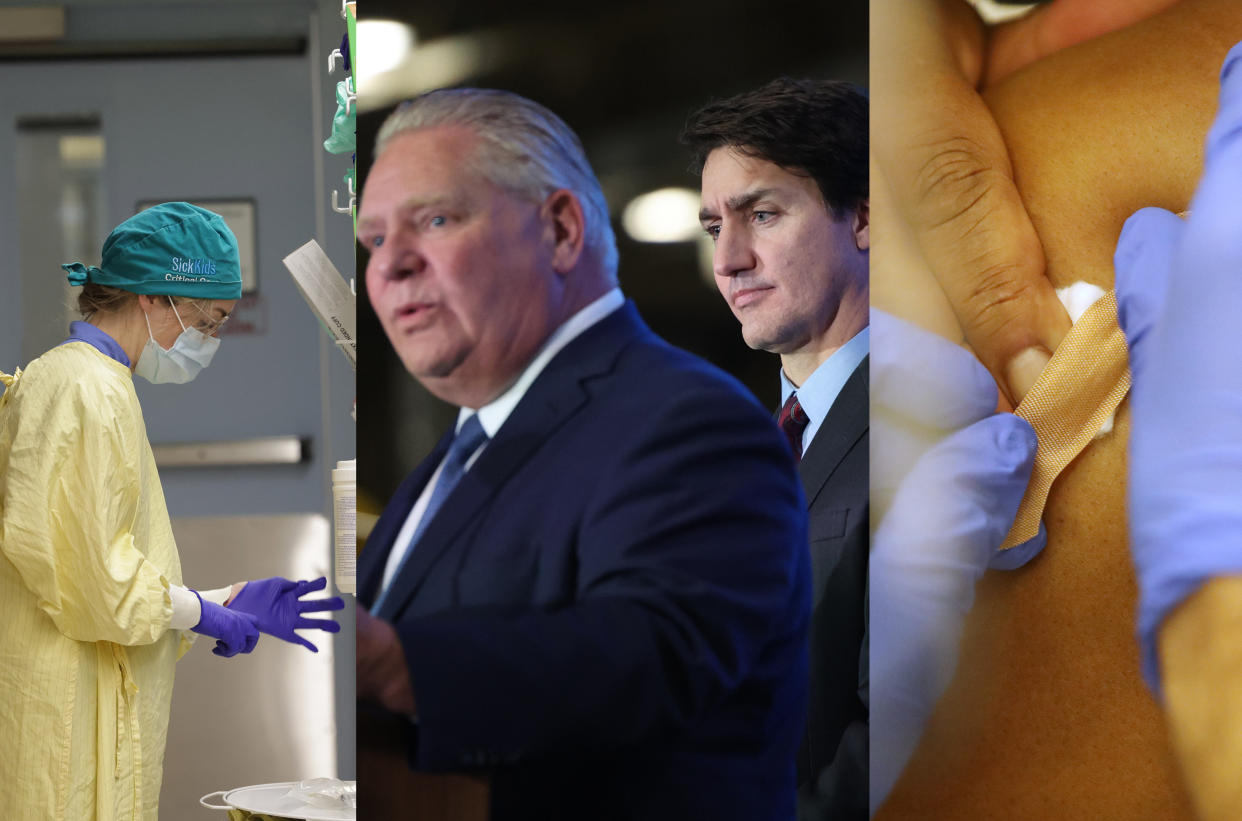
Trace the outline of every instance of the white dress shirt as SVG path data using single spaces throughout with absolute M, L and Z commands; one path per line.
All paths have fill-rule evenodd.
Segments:
M 489 440 L 494 438 L 535 380 L 557 353 L 588 329 L 622 307 L 625 300 L 619 288 L 613 289 L 578 311 L 555 330 L 512 385 L 496 399 L 476 410 L 460 408 L 456 425 L 457 432 L 469 417 L 476 413 Z M 411 547 L 410 542 L 427 508 L 431 494 L 443 469 L 442 460 L 420 494 L 395 540 L 387 560 L 380 592 L 386 589 Z M 468 459 L 465 470 L 469 470 L 487 446 L 486 440 Z

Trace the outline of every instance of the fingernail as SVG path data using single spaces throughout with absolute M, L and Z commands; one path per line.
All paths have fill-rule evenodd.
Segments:
M 1020 402 L 1034 385 L 1051 358 L 1051 354 L 1041 346 L 1032 346 L 1015 355 L 1005 367 L 1005 377 L 1010 397 L 1016 404 Z

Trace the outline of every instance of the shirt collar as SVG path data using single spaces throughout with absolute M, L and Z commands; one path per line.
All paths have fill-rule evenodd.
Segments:
M 60 344 L 71 342 L 83 342 L 90 345 L 127 368 L 131 367 L 131 361 L 119 343 L 108 334 L 97 327 L 85 321 L 73 321 L 70 325 L 70 336 Z
M 814 435 L 814 431 L 824 419 L 850 376 L 869 352 L 869 327 L 865 327 L 819 365 L 800 387 L 794 386 L 782 369 L 780 376 L 782 406 L 788 399 L 790 394 L 796 390 L 799 403 L 809 418 L 806 442 Z
M 538 376 L 555 355 L 578 336 L 620 308 L 625 301 L 619 287 L 615 287 L 607 293 L 581 309 L 558 327 L 546 341 L 512 386 L 493 401 L 476 410 L 465 408 L 460 409 L 456 426 L 458 432 L 469 417 L 477 412 L 482 426 L 489 438 L 493 438 Z

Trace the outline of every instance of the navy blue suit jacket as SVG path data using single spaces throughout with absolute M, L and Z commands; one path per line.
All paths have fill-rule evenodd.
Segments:
M 393 584 L 387 605 L 404 648 L 420 714 L 410 753 L 418 769 L 484 771 L 490 775 L 493 819 L 746 819 L 792 819 L 795 812 L 795 755 L 805 716 L 810 579 L 804 499 L 787 446 L 763 409 L 731 378 L 653 335 L 629 303 L 570 343 L 551 361 L 441 508 Z M 377 592 L 392 541 L 447 447 L 448 437 L 397 489 L 361 555 L 359 600 L 369 607 Z

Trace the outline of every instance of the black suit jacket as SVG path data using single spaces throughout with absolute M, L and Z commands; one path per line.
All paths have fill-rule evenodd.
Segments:
M 441 508 L 396 579 L 385 603 L 404 648 L 420 717 L 409 750 L 418 769 L 486 772 L 491 778 L 493 819 L 509 819 L 686 819 L 791 820 L 796 814 L 795 754 L 805 711 L 807 634 L 811 594 L 804 502 L 785 443 L 753 397 L 731 378 L 651 334 L 628 304 L 576 338 L 553 358 Z M 447 446 L 447 438 L 402 484 L 377 524 L 359 561 L 359 600 L 366 606 L 375 598 L 392 541 Z
M 810 636 L 810 699 L 807 728 L 799 753 L 800 819 L 866 819 L 868 810 L 868 713 L 867 574 L 869 550 L 869 357 L 865 357 L 848 379 L 800 462 L 799 472 L 808 504 L 814 599 Z

